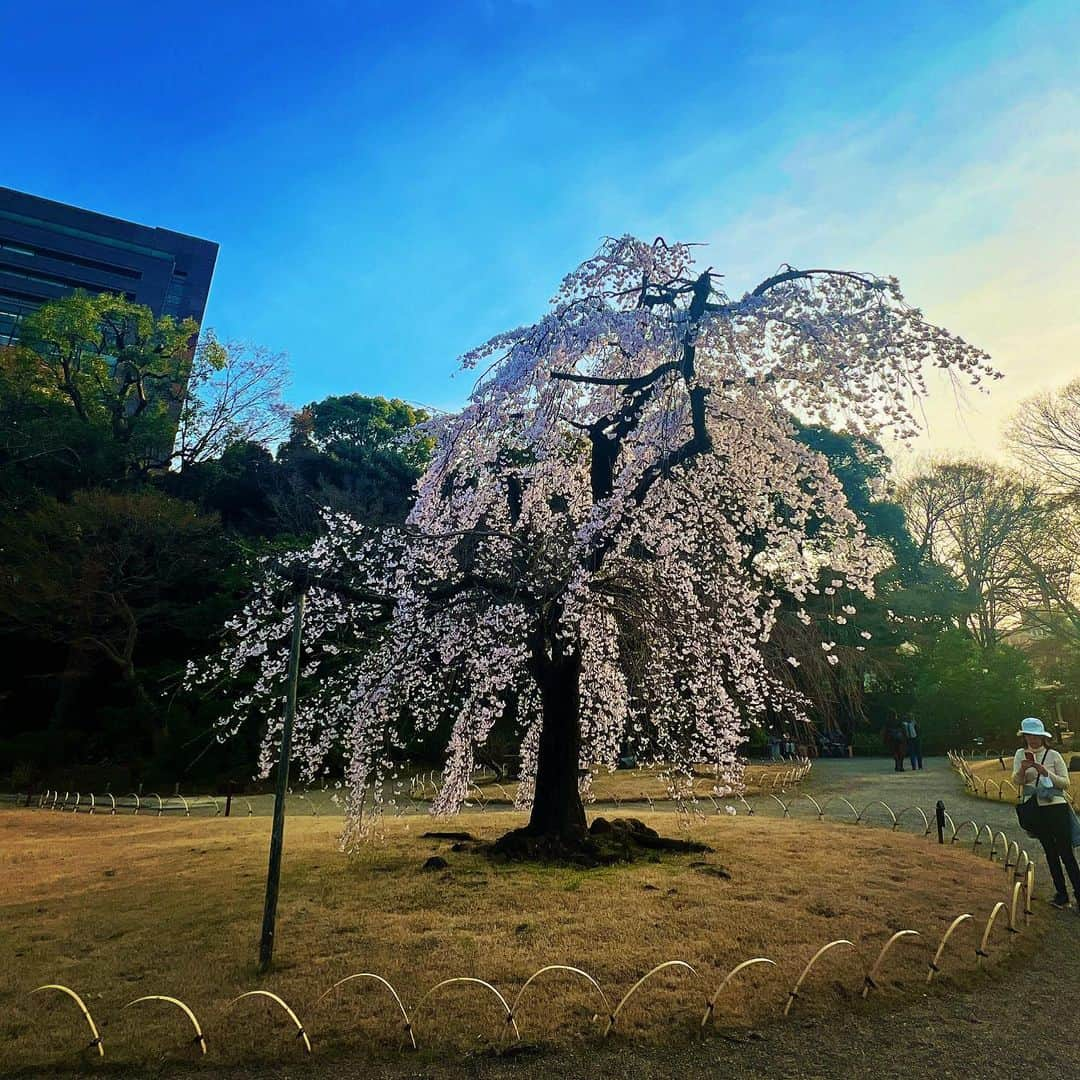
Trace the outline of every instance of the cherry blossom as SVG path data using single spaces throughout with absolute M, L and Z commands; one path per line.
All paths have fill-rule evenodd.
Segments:
M 538 323 L 502 333 L 462 357 L 463 366 L 481 373 L 464 409 L 427 425 L 437 447 L 404 527 L 371 529 L 327 511 L 327 533 L 294 557 L 311 573 L 295 751 L 305 776 L 317 776 L 342 748 L 347 753 L 348 843 L 360 834 L 366 805 L 389 798 L 397 762 L 416 735 L 446 732 L 444 781 L 433 810 L 452 813 L 466 798 L 478 751 L 496 727 L 516 731 L 521 761 L 520 806 L 531 806 L 530 828 L 536 835 L 581 836 L 585 823 L 579 780 L 591 770 L 615 767 L 624 752 L 664 765 L 676 790 L 696 763 L 709 762 L 727 790 L 741 782 L 738 750 L 750 725 L 785 714 L 802 719 L 809 704 L 772 673 L 762 654 L 782 603 L 801 609 L 827 572 L 825 592 L 870 592 L 877 559 L 826 460 L 797 439 L 795 419 L 872 435 L 912 436 L 927 364 L 975 381 L 995 376 L 984 353 L 926 320 L 905 302 L 895 279 L 845 271 L 782 269 L 739 298 L 728 297 L 717 272 L 696 269 L 691 245 L 612 238 L 566 279 Z M 290 614 L 282 563 L 267 560 L 260 586 L 229 625 L 222 652 L 189 671 L 189 686 L 218 686 L 241 675 L 249 681 L 220 724 L 223 739 L 251 716 L 266 726 L 260 768 L 272 769 L 283 714 Z

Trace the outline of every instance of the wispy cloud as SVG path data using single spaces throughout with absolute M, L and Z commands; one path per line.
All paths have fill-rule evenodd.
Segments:
M 1006 378 L 995 384 L 990 395 L 969 395 L 960 403 L 944 381 L 936 382 L 926 409 L 927 431 L 916 450 L 997 454 L 1003 424 L 1021 398 L 1080 374 L 1080 134 L 1075 121 L 1080 112 L 1080 87 L 1073 68 L 1055 61 L 1054 49 L 1038 42 L 962 78 L 834 127 L 819 129 L 794 143 L 782 156 L 783 190 L 758 199 L 712 234 L 716 261 L 729 267 L 734 284 L 748 284 L 781 260 L 801 264 L 834 264 L 897 274 L 910 299 L 934 319 L 989 351 Z M 1059 26 L 1066 42 L 1080 19 Z M 707 204 L 696 210 L 707 221 Z

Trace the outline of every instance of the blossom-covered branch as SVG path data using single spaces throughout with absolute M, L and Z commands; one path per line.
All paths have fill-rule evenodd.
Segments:
M 497 336 L 463 358 L 464 367 L 485 367 L 464 410 L 429 425 L 438 445 L 405 529 L 366 530 L 338 514 L 303 558 L 319 572 L 353 582 L 360 599 L 313 588 L 305 644 L 305 691 L 297 721 L 304 767 L 314 773 L 338 745 L 347 748 L 354 822 L 364 792 L 384 790 L 398 758 L 415 735 L 441 732 L 446 741 L 446 782 L 434 809 L 453 811 L 465 798 L 477 750 L 496 726 L 518 734 L 521 762 L 520 800 L 532 804 L 529 833 L 571 844 L 584 830 L 579 771 L 614 765 L 625 750 L 683 773 L 705 760 L 735 784 L 740 774 L 736 751 L 748 725 L 781 712 L 801 717 L 808 703 L 769 668 L 764 649 L 784 599 L 800 604 L 815 592 L 826 569 L 836 587 L 870 593 L 876 558 L 825 459 L 796 438 L 795 420 L 842 425 L 853 432 L 911 434 L 926 363 L 978 380 L 993 375 L 984 353 L 926 321 L 904 301 L 896 280 L 842 271 L 783 269 L 734 302 L 721 291 L 719 274 L 694 270 L 691 246 L 622 238 L 606 241 L 598 253 L 566 278 L 543 320 Z M 229 726 L 254 712 L 270 722 L 263 764 L 268 769 L 284 691 L 286 619 L 270 579 L 230 629 L 228 648 L 191 675 L 193 683 L 249 672 L 255 683 L 230 712 Z M 366 602 L 363 591 L 386 599 L 385 605 Z

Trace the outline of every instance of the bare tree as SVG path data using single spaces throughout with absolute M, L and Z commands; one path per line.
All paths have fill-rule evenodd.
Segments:
M 1050 582 L 1060 582 L 1061 572 L 1047 542 L 1047 529 L 1053 513 L 1037 484 L 1015 473 L 987 463 L 957 460 L 940 462 L 907 482 L 898 493 L 923 556 L 948 567 L 962 583 L 972 608 L 968 628 L 983 647 L 991 647 L 1020 626 L 1023 613 L 1038 601 L 1038 589 L 1033 587 L 1033 567 Z
M 286 436 L 293 411 L 284 401 L 283 395 L 289 379 L 286 357 L 263 347 L 234 342 L 220 343 L 211 331 L 205 335 L 197 348 L 181 404 L 176 438 L 170 461 L 182 469 L 197 462 L 218 457 L 228 446 L 238 442 L 255 442 L 267 447 Z
M 1080 492 L 1080 379 L 1075 379 L 1058 390 L 1035 395 L 1021 403 L 1006 432 L 1006 439 L 1021 460 L 1040 476 L 1047 485 L 1074 494 Z

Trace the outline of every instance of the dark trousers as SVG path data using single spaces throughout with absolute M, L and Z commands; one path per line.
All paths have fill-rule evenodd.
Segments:
M 912 769 L 923 769 L 923 762 L 920 741 L 918 737 L 908 739 L 908 752 Z
M 1071 842 L 1071 822 L 1069 805 L 1063 803 L 1039 807 L 1040 816 L 1038 838 L 1044 850 L 1056 893 L 1067 896 L 1066 871 L 1075 895 L 1080 902 L 1080 871 Z

